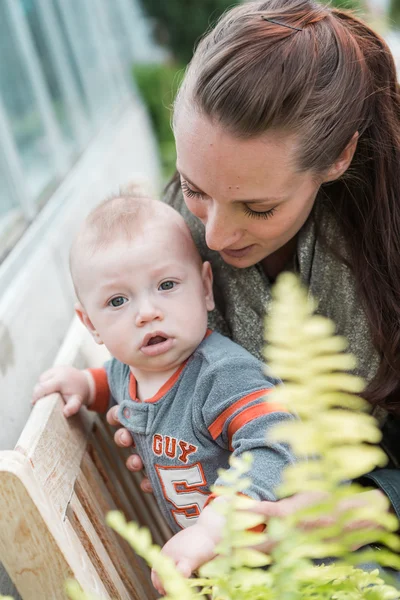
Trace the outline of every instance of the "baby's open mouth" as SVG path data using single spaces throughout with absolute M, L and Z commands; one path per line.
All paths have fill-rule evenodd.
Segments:
M 174 339 L 170 337 L 162 332 L 153 332 L 153 334 L 148 334 L 143 340 L 141 350 L 142 353 L 150 357 L 155 357 L 167 353 L 174 345 Z
M 163 336 L 158 335 L 151 338 L 150 338 L 146 345 L 146 346 L 150 346 L 158 344 L 166 341 L 167 338 Z

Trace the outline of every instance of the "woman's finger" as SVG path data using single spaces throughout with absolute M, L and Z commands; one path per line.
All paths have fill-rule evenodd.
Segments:
M 107 422 L 111 425 L 114 426 L 120 426 L 121 424 L 119 420 L 118 419 L 118 412 L 119 406 L 115 406 L 108 410 L 106 417 Z
M 267 519 L 273 517 L 283 518 L 296 512 L 301 509 L 323 501 L 327 496 L 326 492 L 303 492 L 290 497 L 279 500 L 274 502 L 268 501 L 257 502 L 251 510 L 254 512 L 264 515 Z
M 140 456 L 136 454 L 131 454 L 126 461 L 126 466 L 130 471 L 137 472 L 141 471 L 144 467 L 143 462 Z
M 140 484 L 140 486 L 141 490 L 145 493 L 153 493 L 153 489 L 149 479 L 146 477 L 144 477 Z
M 125 448 L 133 445 L 133 440 L 131 435 L 128 430 L 124 428 L 119 428 L 114 435 L 114 442 L 115 442 L 117 446 L 122 447 L 126 447 Z
M 144 466 L 142 460 L 140 456 L 136 454 L 131 454 L 126 461 L 126 467 L 132 472 L 138 472 L 143 470 Z M 145 476 L 140 483 L 140 487 L 144 493 L 153 493 L 153 489 L 149 479 Z

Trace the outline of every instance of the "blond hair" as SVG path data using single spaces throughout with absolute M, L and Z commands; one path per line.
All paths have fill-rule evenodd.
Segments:
M 102 202 L 89 213 L 71 246 L 69 261 L 71 275 L 78 298 L 78 275 L 82 262 L 82 257 L 89 258 L 98 251 L 120 240 L 128 242 L 133 241 L 147 223 L 154 219 L 162 217 L 178 227 L 187 239 L 189 244 L 188 250 L 201 264 L 201 260 L 188 228 L 180 214 L 173 208 L 157 199 L 151 197 L 146 189 L 135 183 L 128 183 L 120 188 L 119 193 L 112 195 Z

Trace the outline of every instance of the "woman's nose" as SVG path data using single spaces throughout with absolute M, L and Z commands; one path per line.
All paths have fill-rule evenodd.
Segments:
M 241 236 L 240 232 L 230 220 L 229 217 L 220 212 L 215 211 L 211 211 L 207 214 L 207 218 L 203 220 L 205 227 L 205 235 L 207 246 L 212 250 L 221 251 L 235 244 L 239 240 Z

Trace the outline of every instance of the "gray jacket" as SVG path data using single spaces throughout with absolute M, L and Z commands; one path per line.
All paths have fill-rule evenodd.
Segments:
M 105 365 L 110 393 L 110 403 L 120 404 L 119 417 L 122 424 L 130 430 L 136 447 L 143 461 L 161 510 L 175 532 L 194 523 L 209 497 L 211 484 L 219 483 L 218 468 L 227 469 L 230 455 L 238 456 L 247 451 L 251 452 L 253 459 L 250 475 L 252 483 L 245 493 L 256 500 L 275 500 L 274 490 L 281 480 L 282 470 L 294 460 L 287 446 L 268 440 L 268 431 L 277 423 L 294 418 L 285 409 L 267 400 L 274 382 L 263 373 L 263 364 L 241 347 L 215 331 L 205 339 L 190 357 L 162 388 L 162 393 L 144 402 L 136 401 L 135 381 L 127 365 L 113 359 Z

